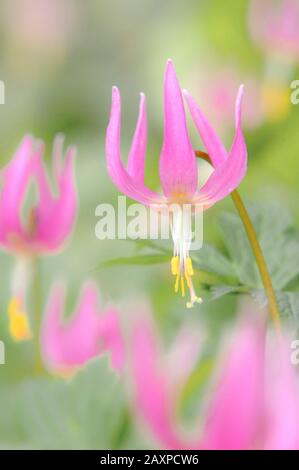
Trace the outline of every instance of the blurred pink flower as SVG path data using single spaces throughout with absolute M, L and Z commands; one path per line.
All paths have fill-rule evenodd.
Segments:
M 297 387 L 295 369 L 291 364 L 287 340 L 270 342 L 265 360 L 265 328 L 261 317 L 253 319 L 249 317 L 237 329 L 228 352 L 221 364 L 210 402 L 203 413 L 205 418 L 195 425 L 197 430 L 187 433 L 176 416 L 178 400 L 178 391 L 186 385 L 187 377 L 197 358 L 197 350 L 191 346 L 195 339 L 184 337 L 185 344 L 189 346 L 189 360 L 183 350 L 172 357 L 172 367 L 179 371 L 187 369 L 187 374 L 180 377 L 175 382 L 169 372 L 170 368 L 157 346 L 157 339 L 148 323 L 141 319 L 135 326 L 132 343 L 131 358 L 131 365 L 133 384 L 133 405 L 138 418 L 142 420 L 143 430 L 146 425 L 155 439 L 163 449 L 214 449 L 219 450 L 256 449 L 299 449 L 299 396 Z
M 120 125 L 121 103 L 119 91 L 115 86 L 112 93 L 112 106 L 109 125 L 107 130 L 106 142 L 107 167 L 110 176 L 115 185 L 126 195 L 144 204 L 158 209 L 167 205 L 176 204 L 180 207 L 187 204 L 206 209 L 225 197 L 237 187 L 246 173 L 247 159 L 246 147 L 241 127 L 241 104 L 244 87 L 240 87 L 236 103 L 236 132 L 231 151 L 227 152 L 220 140 L 195 102 L 188 92 L 184 92 L 192 117 L 213 164 L 214 170 L 210 177 L 202 187 L 198 189 L 198 170 L 195 154 L 191 144 L 187 128 L 185 112 L 181 90 L 175 74 L 173 63 L 169 60 L 166 66 L 164 86 L 164 140 L 160 158 L 160 180 L 163 191 L 163 195 L 158 194 L 147 187 L 144 183 L 144 171 L 147 135 L 147 125 L 145 95 L 141 94 L 139 115 L 134 137 L 129 155 L 127 167 L 122 163 L 120 153 Z M 189 251 L 192 238 L 192 228 L 189 220 L 173 213 L 172 230 L 174 245 L 174 251 L 171 263 L 172 273 L 175 277 L 175 292 L 181 287 L 181 294 L 185 296 L 185 281 L 190 291 L 190 301 L 186 306 L 191 307 L 194 303 L 201 300 L 196 296 L 192 281 L 193 269 Z
M 83 287 L 78 304 L 72 317 L 67 321 L 63 320 L 65 293 L 61 285 L 56 284 L 50 293 L 41 332 L 41 350 L 48 369 L 53 372 L 64 375 L 72 374 L 79 368 L 85 365 L 87 361 L 105 352 L 110 351 L 112 365 L 116 370 L 121 370 L 124 362 L 124 345 L 119 323 L 118 312 L 112 307 L 101 311 L 99 307 L 98 291 L 94 283 L 88 283 Z
M 73 147 L 68 149 L 64 163 L 62 159 L 62 145 L 63 141 L 61 137 L 57 137 L 54 144 L 53 163 L 56 195 L 51 189 L 43 162 L 43 145 L 39 142 L 34 147 L 34 140 L 29 136 L 25 136 L 14 156 L 5 168 L 0 172 L 0 178 L 2 185 L 0 193 L 0 246 L 18 255 L 42 255 L 51 253 L 61 248 L 63 243 L 70 234 L 74 225 L 77 209 L 77 201 L 73 170 L 75 150 Z M 32 207 L 27 220 L 23 223 L 23 211 L 28 189 L 33 181 L 37 187 L 38 199 L 36 205 Z
M 59 55 L 64 52 L 69 40 L 73 34 L 76 24 L 78 15 L 77 10 L 72 3 L 67 0 L 30 0 L 10 0 L 5 7 L 5 25 L 11 35 L 11 40 L 19 44 L 29 52 L 40 51 L 47 54 L 52 51 Z
M 299 58 L 299 4 L 298 0 L 251 0 L 249 12 L 249 27 L 253 38 L 260 48 L 270 55 L 275 55 L 292 62 L 297 62 Z
M 261 85 L 256 77 L 246 75 L 241 78 L 241 73 L 233 66 L 220 66 L 212 65 L 209 67 L 206 66 L 203 71 L 201 68 L 193 72 L 191 79 L 193 82 L 194 88 L 198 90 L 198 98 L 202 105 L 217 128 L 221 130 L 224 134 L 231 130 L 232 124 L 227 118 L 228 114 L 233 111 L 235 104 L 235 96 L 240 82 L 243 82 L 246 88 L 246 93 L 244 97 L 242 119 L 244 128 L 253 129 L 261 125 L 265 118 L 262 106 L 261 97 Z
M 72 232 L 77 212 L 77 202 L 76 189 L 73 172 L 75 148 L 68 148 L 64 162 L 62 158 L 63 137 L 59 136 L 55 139 L 53 155 L 53 169 L 55 184 L 55 192 L 51 189 L 43 162 L 43 143 L 35 143 L 32 137 L 26 136 L 22 141 L 14 156 L 0 174 L 1 187 L 0 192 L 0 247 L 13 253 L 17 259 L 16 267 L 12 276 L 11 286 L 12 296 L 8 309 L 11 336 L 16 340 L 28 339 L 32 336 L 26 315 L 25 300 L 27 288 L 31 278 L 32 270 L 32 260 L 37 256 L 51 254 L 59 249 Z M 32 206 L 26 218 L 24 212 L 24 208 L 31 183 L 35 184 L 38 196 L 36 204 Z

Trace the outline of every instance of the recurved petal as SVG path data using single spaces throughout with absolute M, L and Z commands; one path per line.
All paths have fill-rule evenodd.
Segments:
M 70 348 L 74 348 L 73 343 L 76 342 L 82 356 L 82 361 L 107 351 L 111 356 L 111 363 L 113 368 L 120 371 L 124 365 L 125 353 L 124 343 L 119 321 L 119 315 L 116 309 L 112 306 L 104 311 L 101 311 L 99 304 L 99 296 L 96 284 L 92 282 L 87 282 L 82 291 L 81 299 L 74 315 L 74 319 L 71 325 L 72 329 L 72 335 Z
M 77 194 L 74 173 L 75 148 L 71 147 L 66 154 L 64 166 L 59 179 L 57 182 L 58 188 L 58 193 L 57 197 L 52 196 L 50 191 L 42 164 L 38 167 L 37 178 L 39 189 L 39 203 L 37 207 L 37 219 L 38 223 L 33 241 L 33 244 L 38 244 L 41 250 L 51 251 L 59 249 L 68 236 L 71 234 L 75 222 L 77 211 Z
M 63 318 L 64 302 L 65 296 L 63 287 L 60 283 L 54 285 L 49 296 L 41 334 L 41 342 L 43 357 L 47 366 L 51 371 L 62 374 L 75 372 L 78 368 L 83 366 L 90 359 L 99 355 L 105 351 L 110 351 L 112 358 L 112 366 L 120 371 L 124 361 L 124 346 L 116 311 L 112 308 L 105 312 L 100 312 L 98 290 L 94 282 L 87 282 L 82 289 L 78 303 L 68 322 Z
M 197 164 L 195 155 L 192 148 L 187 128 L 185 110 L 180 87 L 177 79 L 172 61 L 168 60 L 166 67 L 164 85 L 164 140 L 160 158 L 160 179 L 164 193 L 167 197 L 179 194 L 193 195 L 197 188 Z
M 212 400 L 209 406 L 208 418 L 203 433 L 203 447 L 208 449 L 225 450 L 243 450 L 250 449 L 256 444 L 257 432 L 262 410 L 264 394 L 264 363 L 265 329 L 262 320 L 256 317 L 256 321 L 247 320 L 236 333 L 235 339 L 228 356 L 222 366 L 220 378 Z
M 235 135 L 232 147 L 226 160 L 218 167 L 214 171 L 198 193 L 198 196 L 194 200 L 199 203 L 211 205 L 222 199 L 232 192 L 240 183 L 246 173 L 247 167 L 247 149 L 241 126 L 241 109 L 243 93 L 243 84 L 239 90 L 236 102 L 235 116 L 236 126 Z
M 0 238 L 1 242 L 7 243 L 8 237 L 17 235 L 22 241 L 26 236 L 25 231 L 22 225 L 21 216 L 22 207 L 28 186 L 33 173 L 33 139 L 29 136 L 25 136 L 9 164 L 3 169 L 1 174 L 2 186 L 0 197 Z
M 266 402 L 265 433 L 264 448 L 270 450 L 299 450 L 299 393 L 297 367 L 291 363 L 290 352 L 291 341 L 290 337 L 285 337 L 278 341 L 273 339 L 269 349 L 266 366 Z
M 64 362 L 63 347 L 63 335 L 64 335 L 62 323 L 63 314 L 65 299 L 65 290 L 63 284 L 57 283 L 53 286 L 48 299 L 41 331 L 41 349 L 43 360 L 49 369 L 56 368 Z
M 98 298 L 98 291 L 95 284 L 90 281 L 83 286 L 78 303 L 71 318 L 70 322 L 66 324 L 65 331 L 66 332 L 64 342 L 66 364 L 82 365 L 91 358 L 97 355 L 100 351 L 100 339 L 98 333 L 98 327 L 100 320 Z
M 144 181 L 145 161 L 147 141 L 147 129 L 146 106 L 146 102 L 145 95 L 142 93 L 140 96 L 139 114 L 136 128 L 131 147 L 128 159 L 127 170 L 132 179 L 143 185 Z
M 78 304 L 74 312 L 69 321 L 63 320 L 64 298 L 64 290 L 60 284 L 56 284 L 50 293 L 43 324 L 41 336 L 41 342 L 43 355 L 45 362 L 50 370 L 58 373 L 73 372 L 79 367 L 83 365 L 91 358 L 95 356 L 99 352 L 98 335 L 98 327 L 99 317 L 97 313 L 97 292 L 96 287 L 92 284 L 87 284 L 83 287 Z
M 198 360 L 202 344 L 202 335 L 193 327 L 195 325 L 187 324 L 182 327 L 174 341 L 167 359 L 167 375 L 169 384 L 178 396 L 182 389 L 185 386 L 188 379 Z
M 175 407 L 173 401 L 173 397 L 168 386 L 167 379 L 167 371 L 164 372 L 156 337 L 151 326 L 145 319 L 139 321 L 135 326 L 133 334 L 132 347 L 132 371 L 135 395 L 134 402 L 138 416 L 142 418 L 143 423 L 149 427 L 154 438 L 164 446 L 170 449 L 179 449 L 183 448 L 183 444 L 178 437 L 174 425 L 174 417 Z
M 38 203 L 40 206 L 47 207 L 51 205 L 53 197 L 49 180 L 43 157 L 44 150 L 44 146 L 42 143 L 40 146 L 41 151 L 36 152 L 33 159 L 33 172 L 36 180 L 38 192 Z
M 161 197 L 146 187 L 139 179 L 140 173 L 144 160 L 144 155 L 138 151 L 143 150 L 144 143 L 140 144 L 134 139 L 133 145 L 134 159 L 131 152 L 130 170 L 134 166 L 134 176 L 138 167 L 138 178 L 133 178 L 125 168 L 121 160 L 120 149 L 120 128 L 121 106 L 120 94 L 117 87 L 113 87 L 112 94 L 112 104 L 109 124 L 107 129 L 106 138 L 106 159 L 108 172 L 112 180 L 119 190 L 129 197 L 147 205 L 158 203 Z M 141 111 L 141 116 L 139 120 L 139 129 L 137 125 L 136 135 L 144 135 L 144 128 L 145 110 L 142 104 Z
M 111 361 L 113 368 L 118 370 L 122 370 L 124 365 L 125 359 L 125 349 L 123 337 L 120 326 L 119 318 L 119 314 L 114 307 L 111 307 L 102 314 L 99 324 L 98 331 L 99 342 L 101 346 L 101 350 L 103 351 L 107 350 L 111 352 Z
M 213 165 L 215 169 L 220 166 L 225 162 L 228 157 L 228 154 L 221 141 L 203 113 L 195 101 L 187 90 L 184 90 L 184 94 L 191 114 L 192 118 L 199 133 L 202 141 L 211 159 Z

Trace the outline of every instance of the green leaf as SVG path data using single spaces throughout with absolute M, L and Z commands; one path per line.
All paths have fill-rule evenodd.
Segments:
M 230 276 L 235 277 L 235 273 L 234 268 L 232 264 L 229 259 L 216 248 L 205 243 L 198 253 L 194 254 L 192 253 L 191 255 L 195 266 L 202 270 L 214 273 L 219 275 L 223 277 L 228 277 Z
M 293 223 L 289 213 L 276 204 L 267 205 L 248 205 L 248 210 L 264 254 L 276 294 L 281 313 L 288 321 L 292 329 L 299 327 L 299 293 L 290 291 L 290 286 L 298 284 L 299 270 L 299 234 Z M 220 218 L 220 226 L 223 236 L 226 254 L 206 245 L 203 248 L 195 258 L 195 264 L 200 268 L 205 269 L 223 276 L 224 283 L 220 280 L 209 288 L 212 301 L 228 294 L 248 293 L 257 299 L 262 308 L 268 303 L 253 253 L 241 220 L 236 213 L 223 213 Z
M 160 252 L 167 254 L 171 256 L 172 251 L 169 247 L 165 246 L 165 241 L 164 244 L 161 240 L 155 241 L 148 239 L 141 239 L 131 240 L 129 239 L 125 241 L 127 241 L 134 244 L 135 246 L 136 251 L 140 251 L 147 248 L 151 250 L 153 250 L 159 253 Z
M 255 205 L 249 207 L 249 212 L 265 257 L 272 280 L 273 284 L 276 289 L 283 289 L 299 275 L 299 237 L 298 233 L 292 226 L 292 221 L 290 216 L 285 210 L 276 205 Z M 220 224 L 224 237 L 224 242 L 228 251 L 231 262 L 234 267 L 235 273 L 240 281 L 245 285 L 257 288 L 263 287 L 251 248 L 241 221 L 237 215 L 232 213 L 226 213 L 221 216 L 220 220 Z
M 141 255 L 125 257 L 121 257 L 107 260 L 101 263 L 97 268 L 104 268 L 117 266 L 140 265 L 147 265 L 164 263 L 170 261 L 169 254 L 149 254 L 147 255 Z
M 254 286 L 260 286 L 260 280 L 258 271 L 255 262 L 252 251 L 242 224 L 238 216 L 233 213 L 226 213 L 221 215 L 219 224 L 223 234 L 223 240 L 228 252 L 230 260 L 234 269 L 234 273 L 242 284 Z
M 292 330 L 299 329 L 299 292 L 284 292 L 280 291 L 276 293 L 280 311 L 283 316 L 287 317 L 289 324 Z
M 105 357 L 91 362 L 71 380 L 57 379 L 32 379 L 13 387 L 2 387 L 0 393 L 0 401 L 2 405 L 0 428 L 0 442 L 8 448 L 60 449 L 112 449 L 118 440 L 118 428 L 123 421 L 125 406 L 125 399 L 122 387 L 119 379 L 110 368 Z
M 299 326 L 299 292 L 281 291 L 277 290 L 275 293 L 277 299 L 279 310 L 282 316 L 288 323 L 288 325 L 292 331 L 298 330 Z M 264 290 L 260 289 L 250 291 L 250 293 L 258 302 L 261 308 L 265 308 L 267 304 L 267 299 Z
M 216 286 L 212 286 L 211 291 L 211 300 L 215 300 L 220 298 L 228 294 L 245 293 L 247 292 L 246 288 L 241 286 L 222 285 L 218 285 Z

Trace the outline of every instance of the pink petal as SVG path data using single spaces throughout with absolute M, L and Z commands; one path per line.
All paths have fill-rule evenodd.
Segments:
M 183 448 L 183 444 L 176 434 L 174 427 L 174 408 L 173 398 L 169 392 L 167 381 L 167 371 L 163 370 L 155 336 L 149 324 L 144 321 L 140 321 L 135 327 L 133 335 L 132 348 L 132 355 L 133 377 L 136 396 L 134 400 L 134 404 L 139 415 L 150 428 L 154 437 L 164 445 L 167 449 L 178 449 Z
M 98 354 L 100 351 L 98 332 L 98 327 L 100 319 L 100 315 L 98 315 L 98 295 L 97 290 L 94 284 L 87 283 L 82 290 L 78 304 L 70 320 L 64 330 L 65 334 L 63 339 L 64 359 L 66 364 L 83 365 L 87 361 Z
M 291 348 L 290 350 L 291 339 L 285 338 L 279 343 L 272 341 L 267 363 L 266 374 L 266 423 L 264 449 L 277 450 L 299 450 L 299 400 L 298 377 L 296 366 L 291 364 L 290 358 Z
M 172 61 L 168 60 L 166 67 L 164 86 L 164 140 L 160 158 L 160 179 L 164 193 L 168 198 L 180 194 L 193 195 L 197 187 L 197 166 L 195 154 L 192 148 L 187 128 L 186 119 L 181 90 L 177 79 Z
M 56 284 L 53 288 L 49 296 L 41 332 L 41 344 L 42 354 L 45 362 L 49 368 L 62 364 L 64 361 L 62 346 L 63 330 L 62 325 L 64 304 L 65 302 L 65 291 L 62 285 Z
M 87 283 L 82 290 L 78 304 L 74 312 L 69 321 L 63 321 L 63 312 L 65 301 L 64 291 L 61 285 L 55 285 L 51 292 L 49 297 L 41 333 L 41 342 L 43 355 L 45 362 L 50 370 L 58 372 L 71 371 L 83 366 L 90 359 L 104 352 L 109 351 L 112 356 L 112 366 L 119 370 L 123 367 L 124 359 L 124 347 L 123 340 L 118 320 L 117 312 L 111 308 L 108 312 L 99 313 L 99 306 L 98 292 L 94 283 Z
M 142 92 L 140 99 L 140 104 L 139 115 L 135 132 L 131 148 L 128 159 L 127 169 L 128 173 L 134 181 L 136 181 L 141 184 L 145 183 L 144 182 L 145 158 L 146 153 L 147 137 L 147 130 L 146 107 L 146 101 L 145 96 Z
M 189 107 L 192 118 L 201 137 L 203 143 L 211 159 L 214 168 L 221 166 L 226 160 L 228 158 L 228 154 L 222 143 L 219 138 L 198 106 L 187 90 L 184 90 L 184 94 Z
M 185 384 L 188 379 L 198 360 L 202 342 L 201 335 L 194 328 L 194 326 L 188 325 L 184 325 L 177 335 L 167 358 L 167 362 L 166 367 L 169 386 L 175 390 L 177 396 L 181 390 L 181 386 Z
M 265 332 L 261 321 L 243 324 L 238 333 L 227 360 L 223 365 L 223 372 L 214 397 L 209 407 L 208 417 L 203 435 L 203 447 L 209 449 L 226 450 L 251 449 L 255 443 L 257 427 L 259 422 L 263 401 L 263 381 L 264 359 Z
M 40 152 L 36 152 L 33 165 L 34 171 L 34 176 L 35 176 L 38 188 L 38 204 L 46 208 L 47 207 L 51 207 L 53 198 L 50 184 L 46 168 L 44 162 L 44 147 L 43 144 L 40 148 Z
M 89 359 L 97 354 L 96 335 L 97 328 L 96 303 L 96 293 L 89 289 L 85 288 L 81 295 L 79 303 L 74 314 L 68 322 L 63 321 L 64 297 L 64 292 L 60 286 L 56 285 L 52 290 L 48 302 L 44 324 L 42 330 L 42 348 L 45 361 L 50 370 L 58 371 L 62 370 L 70 370 L 83 365 Z
M 22 239 L 26 239 L 26 233 L 21 221 L 21 211 L 26 193 L 33 171 L 32 156 L 33 158 L 33 139 L 29 136 L 25 136 L 10 163 L 3 169 L 1 176 L 2 182 L 2 186 L 0 198 L 0 241 L 5 244 L 9 244 L 9 236 L 16 235 Z
M 125 360 L 125 349 L 122 334 L 120 327 L 119 320 L 119 316 L 115 308 L 111 307 L 101 315 L 101 319 L 98 330 L 98 335 L 101 339 L 100 343 L 102 351 L 111 351 L 111 359 L 112 367 L 117 370 L 121 371 L 123 369 Z
M 45 173 L 42 162 L 39 162 L 36 167 L 36 175 L 38 183 L 39 193 L 39 203 L 37 209 L 37 218 L 38 222 L 33 244 L 40 246 L 42 250 L 49 250 L 51 251 L 59 249 L 66 239 L 70 234 L 74 225 L 77 212 L 77 197 L 75 180 L 74 175 L 74 166 L 75 148 L 70 148 L 67 152 L 63 169 L 61 169 L 61 175 L 57 182 L 58 188 L 58 196 L 54 197 L 51 193 Z
M 109 124 L 106 135 L 106 159 L 108 172 L 112 180 L 117 187 L 121 191 L 129 197 L 147 205 L 159 203 L 161 197 L 149 189 L 141 183 L 138 176 L 138 180 L 129 175 L 121 160 L 120 153 L 120 126 L 121 104 L 120 95 L 117 87 L 113 87 L 112 94 L 112 105 Z M 130 161 L 130 170 L 132 170 L 132 158 L 134 162 L 134 173 L 135 175 L 136 168 L 139 167 L 138 173 L 144 162 L 144 155 L 142 154 L 144 142 L 140 146 L 134 138 Z M 136 130 L 137 136 L 141 134 L 141 132 L 144 138 L 144 116 L 139 119 L 139 129 Z M 136 153 L 140 150 L 141 148 L 141 153 Z M 136 162 L 140 159 L 140 163 Z
M 236 130 L 233 144 L 226 161 L 216 168 L 202 188 L 200 190 L 197 197 L 193 200 L 211 205 L 227 196 L 229 194 L 239 185 L 246 173 L 247 167 L 247 152 L 246 145 L 241 127 L 241 108 L 243 92 L 243 86 L 241 86 L 236 101 Z

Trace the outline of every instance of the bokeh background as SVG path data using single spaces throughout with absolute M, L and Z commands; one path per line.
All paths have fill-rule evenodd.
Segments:
M 229 94 L 236 95 L 239 83 L 244 83 L 250 97 L 244 113 L 244 126 L 249 154 L 248 175 L 239 189 L 247 201 L 277 202 L 293 215 L 295 223 L 299 224 L 298 185 L 299 163 L 298 139 L 299 107 L 290 103 L 290 82 L 299 77 L 297 65 L 273 65 L 273 59 L 263 52 L 251 38 L 248 29 L 248 0 L 242 0 L 141 0 L 90 0 L 86 2 L 71 0 L 2 0 L 0 7 L 0 79 L 5 83 L 5 104 L 0 106 L 1 135 L 0 144 L 0 166 L 8 162 L 24 134 L 30 133 L 46 142 L 46 160 L 50 162 L 52 142 L 56 134 L 62 132 L 66 138 L 66 144 L 75 144 L 78 150 L 76 170 L 80 209 L 76 226 L 69 244 L 61 253 L 40 260 L 42 290 L 44 304 L 54 279 L 64 279 L 68 285 L 67 311 L 71 312 L 81 285 L 88 278 L 95 279 L 100 287 L 103 303 L 114 302 L 121 307 L 145 299 L 149 303 L 166 339 L 171 337 L 186 316 L 192 316 L 206 326 L 215 344 L 225 324 L 235 315 L 237 296 L 229 295 L 212 302 L 208 301 L 191 312 L 185 309 L 185 301 L 174 294 L 168 265 L 99 267 L 102 262 L 113 257 L 127 256 L 135 250 L 134 244 L 122 241 L 98 241 L 95 236 L 95 207 L 102 202 L 116 202 L 118 193 L 107 174 L 105 166 L 105 132 L 109 117 L 112 85 L 119 85 L 123 99 L 122 136 L 123 157 L 127 155 L 137 116 L 140 90 L 146 93 L 148 105 L 149 137 L 147 159 L 147 180 L 152 187 L 158 188 L 158 161 L 163 135 L 163 74 L 167 58 L 172 57 L 182 87 L 188 88 L 214 123 L 226 145 L 230 146 L 233 128 L 234 104 Z M 31 373 L 32 355 L 30 343 L 16 344 L 8 337 L 6 307 L 9 300 L 11 274 L 15 260 L 1 251 L 0 256 L 0 338 L 6 344 L 6 364 L 0 366 L 0 385 L 17 384 Z M 218 214 L 225 210 L 233 211 L 231 200 L 227 198 L 207 212 L 204 219 L 204 241 L 221 246 L 222 242 L 217 222 Z M 196 147 L 203 148 L 193 128 L 192 135 Z M 0 402 L 0 420 L 5 404 Z M 215 98 L 216 90 L 220 94 L 219 101 Z M 228 92 L 220 91 L 227 84 Z

